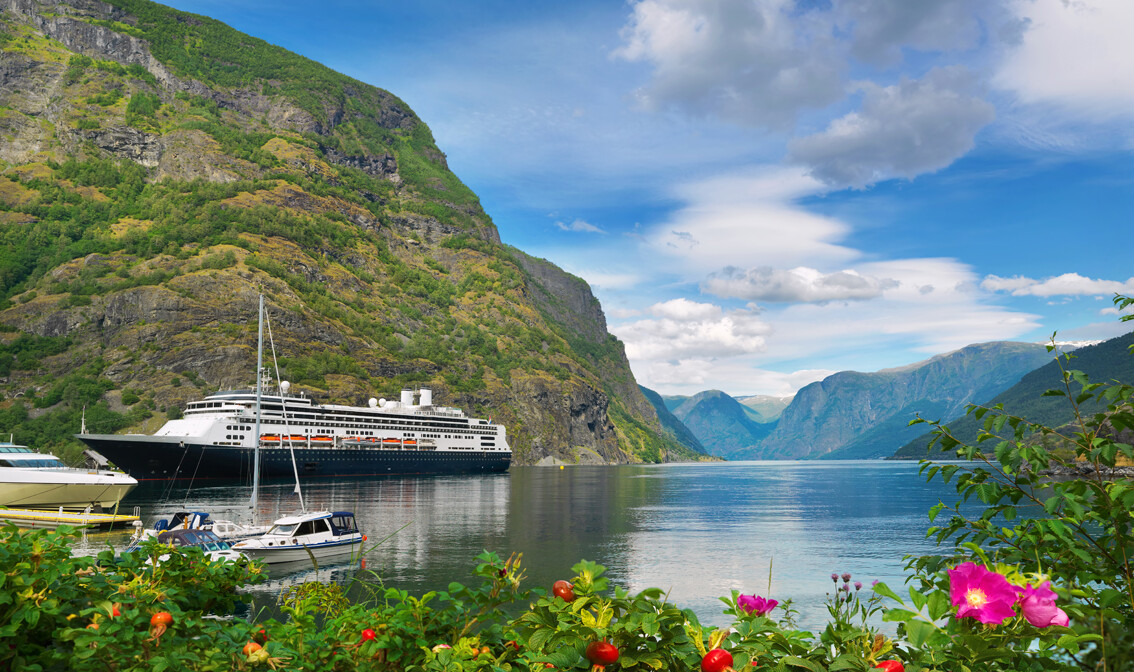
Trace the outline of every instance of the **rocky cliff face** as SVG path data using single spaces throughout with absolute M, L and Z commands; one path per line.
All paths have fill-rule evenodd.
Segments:
M 621 462 L 688 458 L 693 453 L 664 433 L 653 408 L 637 388 L 619 342 L 608 334 L 601 308 L 584 281 L 500 243 L 498 232 L 474 195 L 452 174 L 425 124 L 396 97 L 208 19 L 140 0 L 0 1 L 0 249 L 0 396 L 0 421 L 21 439 L 68 450 L 81 408 L 95 431 L 150 430 L 183 404 L 213 389 L 244 386 L 254 381 L 255 307 L 259 293 L 266 294 L 283 372 L 295 386 L 325 400 L 353 403 L 428 384 L 437 400 L 506 423 L 519 464 L 553 459 Z

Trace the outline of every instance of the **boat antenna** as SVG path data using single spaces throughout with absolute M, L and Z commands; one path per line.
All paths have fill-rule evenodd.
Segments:
M 268 332 L 269 343 L 271 348 L 273 364 L 276 376 L 277 386 L 281 388 L 280 393 L 281 408 L 283 415 L 284 430 L 289 433 L 288 445 L 292 463 L 295 480 L 295 487 L 294 491 L 297 495 L 299 499 L 301 511 L 307 513 L 301 490 L 297 466 L 294 453 L 294 441 L 290 439 L 290 432 L 286 407 L 286 396 L 283 392 L 281 382 L 271 326 L 270 319 L 266 319 Z
M 260 293 L 259 300 L 258 323 L 258 338 L 257 361 L 256 406 L 255 427 L 253 435 L 254 445 L 253 484 L 250 504 L 254 511 L 258 503 L 258 491 L 260 471 L 260 446 L 261 424 L 262 375 L 263 365 L 262 361 L 263 349 L 264 305 L 264 296 Z

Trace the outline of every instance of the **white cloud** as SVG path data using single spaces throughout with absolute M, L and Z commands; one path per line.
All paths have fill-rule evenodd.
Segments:
M 864 94 L 861 111 L 850 113 L 833 121 L 824 132 L 792 140 L 789 144 L 790 159 L 808 167 L 812 175 L 832 186 L 862 188 L 880 180 L 896 177 L 909 178 L 946 167 L 973 147 L 976 133 L 995 118 L 994 106 L 977 97 L 975 79 L 967 69 L 959 66 L 932 69 L 922 80 L 903 79 L 899 84 L 884 87 L 868 82 L 859 85 Z
M 564 231 L 594 233 L 606 233 L 604 230 L 581 219 L 576 219 L 572 223 L 567 224 L 561 221 L 556 221 L 555 226 Z
M 637 98 L 647 109 L 676 109 L 697 116 L 714 116 L 737 123 L 757 126 L 790 127 L 801 108 L 821 108 L 842 97 L 841 76 L 844 66 L 831 37 L 829 18 L 821 12 L 801 12 L 792 0 L 720 0 L 712 3 L 693 0 L 643 0 L 634 3 L 631 17 L 621 33 L 625 43 L 614 55 L 628 60 L 648 62 L 654 67 L 652 82 L 637 91 Z
M 760 318 L 760 311 L 747 309 L 725 311 L 718 306 L 700 303 L 681 298 L 652 305 L 649 311 L 655 318 L 640 320 L 612 327 L 611 331 L 625 343 L 628 358 L 635 360 L 667 360 L 687 358 L 725 357 L 762 351 L 765 347 L 765 338 L 771 328 Z
M 861 300 L 877 298 L 887 289 L 899 285 L 895 280 L 862 275 L 852 269 L 825 274 L 815 269 L 801 267 L 785 270 L 764 266 L 747 269 L 728 267 L 719 272 L 710 274 L 701 286 L 702 291 L 725 298 L 737 298 L 752 301 L 789 302 L 825 302 L 835 300 Z
M 980 285 L 984 290 L 995 292 L 1008 292 L 1015 296 L 1033 296 L 1042 297 L 1061 296 L 1130 294 L 1134 293 L 1134 277 L 1124 281 L 1093 279 L 1074 273 L 1066 273 L 1061 275 L 1040 280 L 1019 276 L 1004 278 L 994 275 L 987 276 Z
M 860 256 L 858 251 L 837 244 L 850 232 L 850 227 L 838 220 L 812 213 L 795 204 L 796 199 L 822 192 L 824 186 L 798 169 L 767 169 L 718 177 L 681 186 L 674 194 L 685 203 L 664 222 L 645 232 L 644 237 L 653 253 L 677 258 L 671 268 L 697 282 L 708 273 L 727 266 L 735 267 L 808 265 L 841 266 Z
M 1134 31 L 1134 4 L 1128 0 L 1016 0 L 1009 4 L 1019 20 L 1028 22 L 1018 46 L 1008 51 L 993 79 L 996 86 L 1014 92 L 1023 103 L 1050 103 L 1090 118 L 1101 119 L 1116 116 L 1130 116 L 1134 107 Z

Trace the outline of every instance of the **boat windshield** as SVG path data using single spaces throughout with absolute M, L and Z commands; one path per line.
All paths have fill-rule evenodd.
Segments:
M 220 551 L 229 550 L 233 547 L 226 541 L 219 540 L 202 544 L 202 548 L 207 551 Z
M 61 460 L 50 458 L 43 458 L 41 459 L 0 459 L 0 466 L 6 467 L 27 468 L 49 468 L 58 469 L 65 468 L 65 464 Z
M 291 536 L 295 531 L 297 524 L 291 524 L 287 525 L 276 525 L 267 533 L 271 535 Z

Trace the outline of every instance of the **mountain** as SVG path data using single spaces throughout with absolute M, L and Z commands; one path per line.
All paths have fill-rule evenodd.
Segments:
M 321 401 L 362 404 L 369 396 L 394 396 L 403 387 L 431 386 L 436 401 L 505 423 L 520 465 L 550 457 L 625 462 L 696 458 L 667 432 L 630 372 L 621 343 L 608 333 L 602 309 L 584 281 L 502 242 L 476 195 L 451 172 L 427 125 L 398 97 L 212 20 L 142 0 L 0 1 L 0 382 L 0 426 L 19 441 L 73 456 L 82 414 L 91 432 L 151 431 L 203 393 L 255 383 L 256 297 L 266 294 L 282 376 Z
M 730 459 L 744 459 L 744 455 L 771 431 L 774 424 L 762 424 L 752 419 L 749 410 L 724 392 L 711 390 L 686 398 L 681 398 L 680 402 L 675 398 L 666 399 L 666 405 L 670 407 L 673 413 L 697 438 L 709 454 Z
M 640 385 L 639 387 L 643 394 L 656 410 L 659 420 L 665 429 L 681 444 L 699 453 L 706 453 L 704 447 L 700 441 L 684 423 L 670 412 L 662 396 L 656 392 Z
M 757 445 L 733 455 L 737 458 L 763 459 L 828 458 L 874 458 L 888 456 L 925 429 L 907 426 L 917 413 L 930 418 L 955 418 L 962 414 L 966 404 L 993 396 L 1019 381 L 1023 375 L 1045 364 L 1051 357 L 1043 345 L 1011 342 L 995 342 L 973 345 L 908 366 L 870 373 L 840 372 L 802 388 L 781 415 L 773 431 Z
M 1002 404 L 1006 412 L 1049 427 L 1059 427 L 1074 421 L 1074 411 L 1064 396 L 1042 396 L 1046 390 L 1063 389 L 1062 375 L 1059 363 L 1050 356 L 1047 364 L 1027 374 L 1016 384 L 999 394 L 980 397 L 977 403 L 989 407 Z M 1134 358 L 1129 350 L 1134 344 L 1134 332 L 1097 344 L 1074 349 L 1071 360 L 1063 363 L 1065 368 L 1082 371 L 1087 374 L 1093 384 L 1114 381 L 1129 384 L 1134 383 Z M 919 425 L 920 435 L 901 447 L 893 457 L 915 459 L 925 457 L 932 434 L 924 431 L 925 425 Z M 978 421 L 971 416 L 964 416 L 947 423 L 948 429 L 958 438 L 970 443 L 976 440 L 979 428 Z M 1107 405 L 1091 399 L 1083 404 L 1081 412 L 1088 415 L 1104 409 Z
M 747 409 L 751 411 L 751 417 L 758 422 L 767 423 L 777 420 L 793 399 L 795 395 L 785 396 L 754 395 L 750 396 L 733 397 Z

